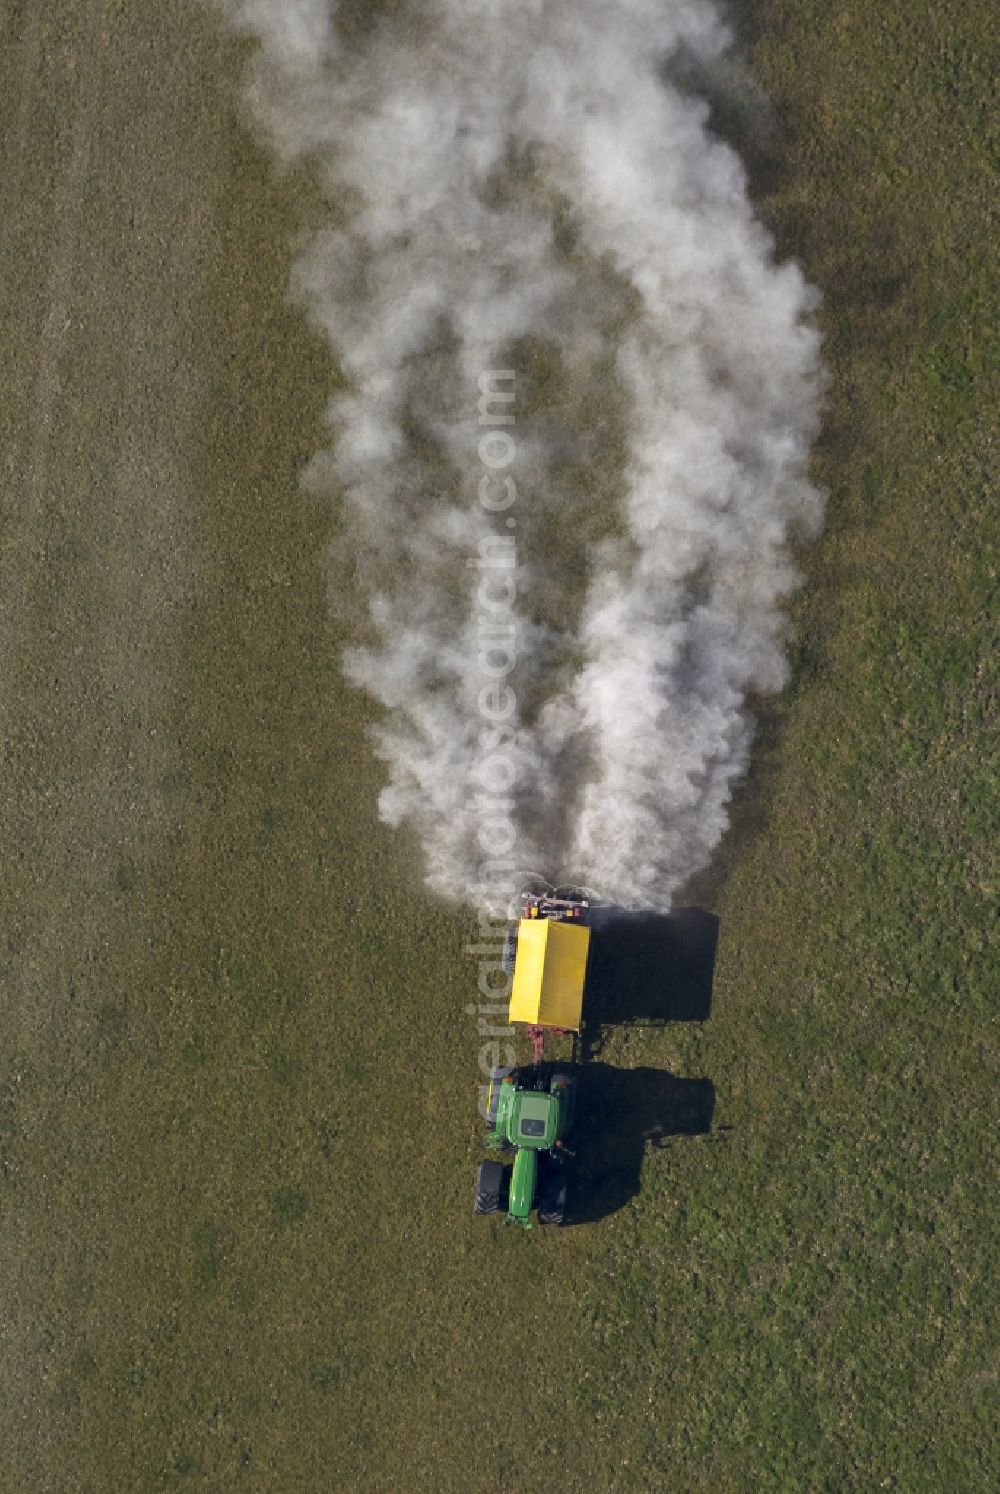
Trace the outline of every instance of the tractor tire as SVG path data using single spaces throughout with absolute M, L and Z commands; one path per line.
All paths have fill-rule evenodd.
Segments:
M 476 1180 L 474 1210 L 475 1214 L 493 1214 L 498 1211 L 503 1180 L 504 1169 L 501 1163 L 493 1161 L 483 1161 L 479 1166 Z
M 568 1103 L 568 1117 L 564 1135 L 570 1135 L 575 1119 L 578 1090 L 578 1081 L 575 1075 L 563 1072 L 555 1072 L 552 1077 L 549 1086 L 550 1094 L 558 1088 L 565 1089 Z
M 499 1073 L 495 1071 L 490 1074 L 490 1088 L 485 1118 L 488 1130 L 493 1131 L 496 1125 L 499 1097 L 499 1088 L 502 1077 L 502 1071 Z
M 538 1210 L 539 1224 L 563 1226 L 566 1218 L 567 1184 L 565 1165 L 555 1162 L 550 1162 L 543 1177 L 541 1195 Z
M 508 1076 L 516 1086 L 518 1079 L 518 1071 L 515 1067 L 512 1071 L 502 1067 L 490 1070 L 490 1090 L 485 1115 L 485 1119 L 488 1132 L 494 1132 L 496 1127 L 501 1085 Z

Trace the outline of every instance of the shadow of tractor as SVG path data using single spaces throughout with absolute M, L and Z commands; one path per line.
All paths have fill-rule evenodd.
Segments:
M 657 1025 L 672 1021 L 706 1021 L 710 1013 L 719 921 L 716 916 L 697 908 L 680 908 L 668 914 L 630 913 L 618 909 L 596 910 L 593 919 L 594 934 L 587 977 L 583 1057 L 600 1052 L 602 1028 L 632 1024 Z
M 711 1129 L 715 1098 L 714 1085 L 707 1079 L 678 1078 L 662 1070 L 646 1067 L 623 1069 L 593 1061 L 578 1068 L 580 1092 L 572 1144 L 576 1154 L 571 1173 L 567 1224 L 591 1223 L 617 1211 L 639 1192 L 642 1167 L 647 1148 L 662 1146 L 677 1137 L 692 1137 L 707 1134 Z

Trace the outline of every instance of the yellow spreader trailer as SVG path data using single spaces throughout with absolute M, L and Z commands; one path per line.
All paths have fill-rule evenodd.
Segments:
M 586 904 L 566 901 L 560 906 L 553 906 L 555 899 L 530 899 L 517 923 L 509 1014 L 509 1022 L 528 1026 L 535 1048 L 536 1058 L 540 1058 L 545 1031 L 580 1033 L 584 992 L 591 931 L 581 915 L 585 916 Z

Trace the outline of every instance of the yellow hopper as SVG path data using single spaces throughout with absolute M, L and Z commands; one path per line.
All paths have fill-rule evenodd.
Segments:
M 580 1032 L 585 976 L 590 938 L 590 928 L 574 921 L 523 917 L 519 922 L 509 1015 L 509 1021 L 536 1027 L 558 1028 Z

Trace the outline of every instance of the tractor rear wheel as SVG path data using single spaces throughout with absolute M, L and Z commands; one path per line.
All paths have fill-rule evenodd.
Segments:
M 482 1161 L 479 1166 L 476 1180 L 474 1212 L 478 1214 L 495 1214 L 499 1207 L 504 1170 L 501 1163 L 493 1161 Z
M 550 1162 L 544 1176 L 538 1214 L 539 1224 L 564 1225 L 566 1216 L 567 1182 L 564 1164 Z

